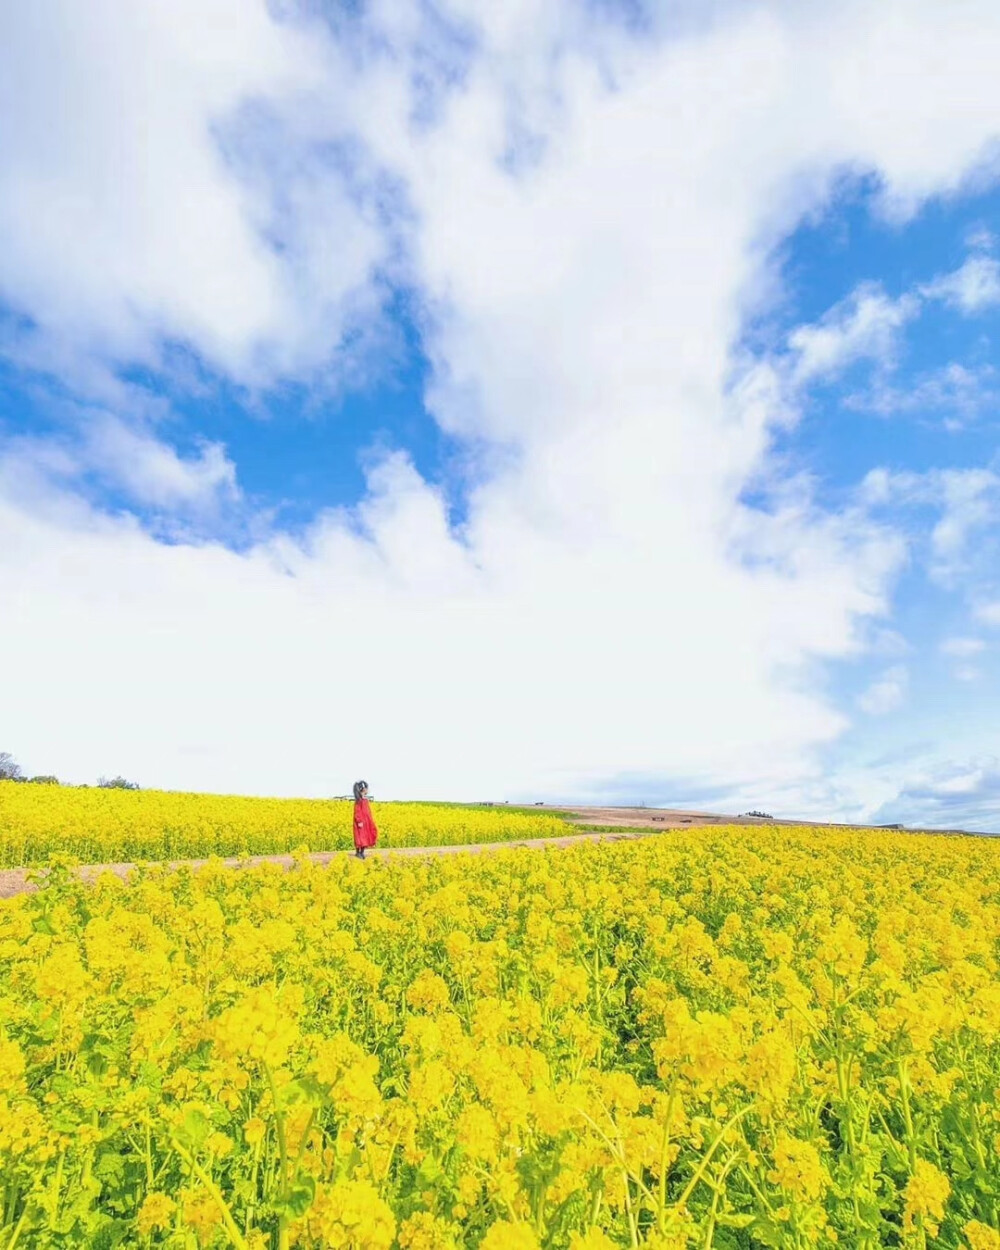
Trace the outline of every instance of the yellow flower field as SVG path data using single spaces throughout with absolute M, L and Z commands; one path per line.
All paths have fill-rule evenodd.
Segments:
M 0 868 L 39 864 L 52 852 L 71 854 L 84 863 L 248 855 L 286 852 L 304 845 L 317 852 L 352 846 L 352 802 L 339 800 L 273 799 L 183 793 L 37 785 L 0 781 Z M 502 807 L 478 808 L 412 803 L 373 804 L 381 846 L 455 845 L 561 835 L 572 831 L 560 817 L 545 813 L 527 813 Z
M 987 840 L 744 828 L 694 830 L 627 843 L 362 863 L 349 858 L 329 868 L 145 871 L 127 885 L 109 875 L 90 887 L 58 867 L 41 892 L 0 903 L 0 1247 L 80 1246 L 538 1250 L 882 1246 L 996 1249 L 1000 1244 L 1000 844 Z

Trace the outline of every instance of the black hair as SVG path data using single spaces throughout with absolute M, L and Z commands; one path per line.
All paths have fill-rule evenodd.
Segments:
M 358 781 L 354 783 L 353 792 L 355 800 L 359 800 L 362 796 L 362 791 L 367 788 L 367 781 Z

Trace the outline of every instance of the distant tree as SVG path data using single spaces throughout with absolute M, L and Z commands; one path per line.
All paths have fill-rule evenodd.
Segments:
M 128 790 L 140 790 L 139 784 L 128 780 L 121 776 L 118 776 L 110 779 L 103 777 L 99 778 L 97 784 L 99 788 L 114 788 Z
M 59 785 L 58 777 L 52 775 L 37 775 L 26 779 L 30 783 L 34 784 Z
M 0 780 L 4 780 L 19 781 L 23 780 L 23 774 L 20 767 L 9 752 L 0 752 Z

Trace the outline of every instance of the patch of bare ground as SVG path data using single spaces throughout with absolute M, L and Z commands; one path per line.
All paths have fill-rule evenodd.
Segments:
M 603 832 L 586 832 L 563 836 L 474 844 L 463 844 L 429 847 L 376 847 L 366 851 L 366 859 L 432 856 L 466 853 L 476 854 L 513 848 L 547 849 L 565 847 L 579 843 L 629 840 L 649 836 L 645 831 L 629 830 L 609 831 Z M 290 870 L 297 860 L 291 853 L 245 857 L 227 857 L 220 860 L 198 859 L 170 861 L 167 866 L 172 870 L 187 868 L 195 870 L 213 863 L 236 869 L 276 863 Z M 0 869 L 0 899 L 37 891 L 39 884 L 29 878 L 38 876 L 44 870 L 36 868 Z M 123 862 L 80 866 L 75 870 L 83 881 L 95 882 L 101 874 L 108 872 L 124 880 L 139 867 L 136 863 Z M 306 857 L 313 865 L 322 866 L 354 857 L 354 852 L 348 848 L 334 851 L 311 852 Z
M 724 825 L 804 826 L 845 830 L 871 827 L 709 813 L 671 809 L 608 807 L 564 808 L 535 804 L 537 810 L 565 816 L 580 832 L 563 836 L 487 843 L 426 847 L 376 847 L 367 852 L 368 858 L 437 856 L 455 854 L 477 854 L 513 848 L 556 849 L 589 842 L 613 842 L 645 838 L 661 832 L 699 826 Z M 291 869 L 297 861 L 291 853 L 259 856 L 170 861 L 168 867 L 173 870 L 184 868 L 198 869 L 213 862 L 237 869 L 272 863 Z M 39 875 L 40 869 L 15 868 L 0 870 L 0 900 L 39 889 L 38 882 L 30 879 Z M 124 862 L 81 866 L 75 870 L 83 881 L 94 882 L 102 873 L 109 872 L 125 880 L 139 865 Z M 335 851 L 313 852 L 306 857 L 313 865 L 322 866 L 354 857 L 350 848 Z M 938 830 L 908 829 L 904 832 L 981 836 L 964 830 Z M 898 826 L 882 826 L 886 830 L 902 828 Z
M 569 808 L 535 804 L 535 810 L 563 815 L 573 823 L 585 828 L 680 829 L 689 827 L 719 825 L 731 826 L 774 826 L 824 828 L 843 830 L 877 829 L 923 834 L 974 836 L 993 836 L 985 833 L 960 829 L 930 829 L 891 824 L 877 826 L 778 818 L 714 813 L 677 809 L 638 807 L 577 807 Z

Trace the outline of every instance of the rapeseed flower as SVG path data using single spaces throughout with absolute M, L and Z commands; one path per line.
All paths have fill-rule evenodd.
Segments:
M 948 1179 L 932 1162 L 918 1157 L 913 1173 L 907 1183 L 904 1192 L 904 1231 L 910 1231 L 917 1220 L 921 1220 L 927 1232 L 932 1236 L 936 1236 L 940 1223 L 944 1216 L 944 1208 L 952 1187 Z
M 0 1243 L 100 1245 L 111 1209 L 128 1243 L 322 1247 L 551 1246 L 552 1250 L 700 1246 L 756 1236 L 800 1244 L 876 1245 L 901 1217 L 909 1243 L 944 1236 L 973 1250 L 998 1250 L 989 1216 L 1000 1201 L 994 1158 L 1000 1136 L 1000 845 L 983 840 L 759 828 L 693 830 L 626 844 L 335 865 L 143 872 L 137 879 L 80 882 L 60 869 L 38 893 L 0 902 L 0 1165 L 5 1181 Z M 891 1183 L 914 1157 L 914 1174 Z
M 774 1148 L 774 1167 L 768 1174 L 768 1179 L 781 1187 L 797 1201 L 807 1203 L 814 1202 L 820 1197 L 828 1182 L 818 1151 L 812 1143 L 794 1138 L 785 1132 L 780 1132 Z

